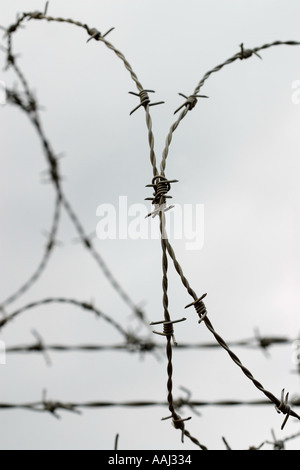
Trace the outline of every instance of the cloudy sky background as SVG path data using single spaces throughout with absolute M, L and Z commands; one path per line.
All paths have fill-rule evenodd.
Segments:
M 277 46 L 245 61 L 237 61 L 210 77 L 201 91 L 210 98 L 199 102 L 174 133 L 167 162 L 166 177 L 180 180 L 170 190 L 175 204 L 204 204 L 204 244 L 202 250 L 186 250 L 186 240 L 173 240 L 173 246 L 191 286 L 199 295 L 208 292 L 206 306 L 215 329 L 228 341 L 252 337 L 256 326 L 262 335 L 297 337 L 299 330 L 300 285 L 299 152 L 300 105 L 293 98 L 295 80 L 300 80 L 300 47 Z M 144 109 L 128 116 L 139 100 L 127 92 L 137 90 L 121 61 L 100 42 L 90 41 L 83 30 L 72 25 L 32 21 L 14 36 L 14 50 L 22 55 L 19 62 L 42 106 L 43 127 L 56 153 L 64 153 L 61 163 L 65 191 L 88 234 L 95 230 L 100 217 L 95 216 L 98 205 L 106 203 L 118 206 L 119 196 L 128 196 L 128 205 L 142 203 L 152 190 L 145 187 L 152 179 Z M 173 117 L 173 112 L 184 102 L 177 92 L 189 95 L 206 72 L 239 51 L 241 41 L 249 49 L 276 40 L 299 40 L 300 4 L 296 1 L 225 1 L 129 0 L 85 1 L 50 0 L 48 14 L 76 19 L 103 32 L 115 27 L 107 39 L 126 55 L 144 88 L 156 90 L 153 101 L 165 101 L 164 105 L 151 108 L 158 164 Z M 116 352 L 90 353 L 51 353 L 52 367 L 47 367 L 42 355 L 10 354 L 1 370 L 0 402 L 39 402 L 44 388 L 52 400 L 83 402 L 95 400 L 166 400 L 166 363 L 150 354 L 141 359 L 138 355 Z M 44 183 L 41 172 L 48 167 L 35 131 L 24 114 L 9 105 L 0 107 L 1 157 L 1 301 L 15 291 L 33 272 L 41 259 L 46 241 L 43 232 L 50 227 L 54 204 L 54 189 Z M 187 438 L 182 446 L 179 432 L 161 418 L 168 415 L 168 408 L 104 408 L 84 411 L 81 416 L 62 411 L 60 421 L 45 413 L 15 410 L 1 411 L 0 449 L 113 449 L 115 434 L 120 433 L 119 449 L 196 449 Z M 68 297 L 91 302 L 128 328 L 138 328 L 129 308 L 118 296 L 87 251 L 78 242 L 74 228 L 64 212 L 58 236 L 61 245 L 57 247 L 43 276 L 25 295 L 7 308 L 8 314 L 26 303 L 49 297 Z M 210 449 L 224 449 L 223 435 L 234 449 L 244 449 L 271 438 L 271 428 L 279 438 L 299 432 L 299 424 L 291 418 L 282 434 L 280 428 L 283 418 L 271 406 L 261 407 L 202 407 L 200 418 L 184 408 L 182 416 L 193 416 L 186 428 Z M 161 256 L 159 240 L 94 240 L 97 248 L 121 285 L 137 304 L 141 303 L 150 321 L 162 319 Z M 119 334 L 102 320 L 70 306 L 52 304 L 25 313 L 2 329 L 0 339 L 10 345 L 34 342 L 31 330 L 36 329 L 47 343 L 77 344 L 90 343 L 108 344 L 123 341 Z M 174 351 L 174 397 L 182 395 L 179 387 L 185 385 L 196 400 L 259 399 L 264 397 L 221 349 L 211 350 Z M 273 346 L 268 357 L 260 350 L 234 349 L 261 384 L 278 396 L 284 386 L 291 396 L 299 394 L 299 375 L 292 373 L 292 346 Z M 175 329 L 177 342 L 214 341 L 204 325 L 198 325 L 194 310 L 183 310 L 191 300 L 169 262 L 169 297 L 171 318 L 189 318 Z M 29 0 L 1 1 L 1 24 L 6 27 L 15 21 L 17 12 L 43 10 L 45 2 Z M 17 82 L 13 73 L 2 69 L 0 78 L 10 86 Z M 299 439 L 286 443 L 288 449 L 299 449 Z

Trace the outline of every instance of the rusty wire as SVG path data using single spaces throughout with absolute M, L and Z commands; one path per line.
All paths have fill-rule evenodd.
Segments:
M 154 178 L 158 179 L 151 185 L 155 188 L 152 202 L 156 207 L 153 215 L 159 215 L 160 225 L 162 257 L 162 302 L 164 319 L 152 324 L 163 323 L 163 334 L 166 338 L 167 378 L 167 403 L 174 427 L 181 430 L 182 438 L 186 436 L 201 449 L 207 448 L 202 444 L 185 429 L 185 422 L 191 418 L 182 419 L 177 410 L 184 405 L 191 406 L 248 404 L 251 402 L 225 401 L 214 402 L 176 401 L 173 397 L 173 383 L 172 340 L 176 347 L 173 325 L 186 319 L 172 320 L 169 310 L 168 291 L 168 255 L 172 259 L 175 269 L 188 293 L 194 301 L 186 306 L 194 306 L 199 318 L 199 322 L 203 323 L 213 335 L 218 345 L 226 351 L 232 360 L 253 383 L 268 399 L 254 402 L 258 404 L 274 404 L 277 411 L 284 414 L 283 428 L 290 416 L 300 419 L 299 415 L 291 409 L 288 400 L 288 393 L 282 390 L 280 400 L 262 386 L 231 349 L 230 345 L 216 332 L 210 320 L 203 300 L 204 296 L 198 297 L 186 277 L 166 234 L 165 207 L 166 194 L 170 188 L 170 183 L 178 180 L 168 180 L 165 175 L 166 165 L 173 134 L 188 112 L 196 106 L 198 98 L 206 98 L 206 95 L 199 95 L 200 90 L 211 75 L 237 60 L 244 60 L 253 56 L 261 57 L 257 52 L 279 45 L 300 45 L 298 41 L 276 41 L 251 49 L 245 49 L 243 44 L 240 45 L 240 51 L 222 63 L 207 72 L 199 82 L 191 95 L 180 94 L 186 100 L 174 113 L 181 111 L 168 133 L 162 155 L 159 172 L 157 166 L 151 117 L 149 108 L 162 102 L 151 103 L 148 93 L 154 91 L 144 89 L 126 58 L 117 48 L 107 41 L 106 37 L 115 28 L 110 28 L 105 34 L 79 21 L 47 15 L 48 7 L 47 1 L 44 11 L 27 12 L 18 17 L 15 23 L 5 29 L 7 41 L 6 58 L 8 67 L 13 68 L 23 87 L 24 96 L 15 90 L 7 90 L 8 102 L 17 106 L 25 112 L 34 126 L 40 139 L 49 167 L 49 176 L 57 194 L 55 214 L 45 253 L 36 271 L 23 286 L 1 304 L 1 310 L 22 295 L 40 277 L 46 266 L 54 245 L 59 222 L 59 217 L 61 206 L 65 209 L 79 235 L 81 242 L 94 258 L 104 274 L 121 297 L 133 310 L 139 319 L 145 320 L 144 314 L 134 303 L 116 280 L 87 235 L 79 219 L 65 195 L 61 182 L 61 176 L 57 158 L 44 132 L 38 111 L 40 106 L 30 89 L 23 73 L 17 64 L 17 58 L 12 49 L 12 35 L 29 20 L 44 20 L 50 22 L 68 23 L 83 28 L 89 36 L 87 43 L 92 40 L 99 41 L 115 53 L 125 66 L 136 86 L 138 93 L 130 92 L 140 98 L 140 103 L 132 110 L 131 114 L 142 106 L 145 111 L 151 164 Z M 1 328 L 22 313 L 32 308 L 51 303 L 68 303 L 93 312 L 104 319 L 120 332 L 125 339 L 124 348 L 131 344 L 139 349 L 143 343 L 146 352 L 155 349 L 154 343 L 145 341 L 129 333 L 110 316 L 88 303 L 60 297 L 32 302 L 4 316 L 0 321 Z M 110 402 L 76 403 L 67 403 L 48 401 L 44 392 L 42 402 L 23 404 L 0 404 L 0 409 L 19 408 L 49 412 L 58 418 L 57 410 L 62 409 L 73 412 L 78 412 L 78 408 L 108 406 L 144 406 L 157 405 L 161 406 L 163 402 L 134 402 L 114 403 Z M 51 346 L 46 347 L 40 336 L 36 334 L 37 342 L 33 350 L 46 352 Z M 282 341 L 274 338 L 265 343 L 261 341 L 260 346 L 265 347 Z M 290 400 L 290 405 L 299 406 L 299 400 Z M 23 348 L 13 347 L 8 351 L 15 352 Z M 92 347 L 87 345 L 80 348 L 87 350 Z

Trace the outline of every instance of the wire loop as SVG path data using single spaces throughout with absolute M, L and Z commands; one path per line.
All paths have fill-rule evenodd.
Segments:
M 199 298 L 193 302 L 185 306 L 187 307 L 184 308 L 187 308 L 191 306 L 194 306 L 199 317 L 198 323 L 200 323 L 204 320 L 207 315 L 207 312 L 206 307 L 202 299 L 206 297 L 207 294 L 205 293 Z
M 179 93 L 179 95 L 187 99 L 186 100 L 174 113 L 175 114 L 181 109 L 185 106 L 186 108 L 187 106 L 188 110 L 191 110 L 196 106 L 197 102 L 197 98 L 208 98 L 208 96 L 204 95 L 193 94 L 189 96 L 184 95 L 183 93 Z
M 282 413 L 286 415 L 281 427 L 281 429 L 283 429 L 290 415 L 291 411 L 291 409 L 288 403 L 289 392 L 286 393 L 286 397 L 285 395 L 284 397 L 285 389 L 282 389 L 281 396 L 280 404 L 275 406 L 276 411 L 279 413 L 281 412 Z
M 160 213 L 158 212 L 164 212 L 174 207 L 173 205 L 166 207 L 166 199 L 173 197 L 167 194 L 171 187 L 171 183 L 179 182 L 176 180 L 169 180 L 165 177 L 161 175 L 157 175 L 152 179 L 152 183 L 145 186 L 148 187 L 153 187 L 154 189 L 153 197 L 147 198 L 144 200 L 151 200 L 155 207 L 155 210 L 147 215 L 146 217 L 150 216 L 154 217 Z
M 150 100 L 148 93 L 155 93 L 155 91 L 153 90 L 147 90 L 143 89 L 139 93 L 131 92 L 130 90 L 129 94 L 136 95 L 134 96 L 140 97 L 140 104 L 131 111 L 130 114 L 131 115 L 138 109 L 142 106 L 146 109 L 148 105 L 149 106 L 153 106 L 161 104 L 165 103 L 162 101 L 154 103 L 151 103 Z

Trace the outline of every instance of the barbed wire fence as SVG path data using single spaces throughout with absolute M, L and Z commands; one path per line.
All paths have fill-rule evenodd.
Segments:
M 78 345 L 56 344 L 48 344 L 36 330 L 31 331 L 36 340 L 30 344 L 17 344 L 6 348 L 7 354 L 19 354 L 40 353 L 44 355 L 47 365 L 51 364 L 50 351 L 70 353 L 76 351 L 108 351 L 117 350 L 131 353 L 146 354 L 154 353 L 159 358 L 166 356 L 167 364 L 167 394 L 166 401 L 118 401 L 69 402 L 48 400 L 44 390 L 41 401 L 29 403 L 0 403 L 0 410 L 17 409 L 24 409 L 35 412 L 48 412 L 59 418 L 58 411 L 63 410 L 79 414 L 84 408 L 117 407 L 147 407 L 151 406 L 168 407 L 170 414 L 169 418 L 175 428 L 180 431 L 182 444 L 187 437 L 198 449 L 207 450 L 207 445 L 188 431 L 188 422 L 192 417 L 184 418 L 180 414 L 184 406 L 197 414 L 197 408 L 207 406 L 236 406 L 245 404 L 259 406 L 273 405 L 277 412 L 285 415 L 280 429 L 285 427 L 289 417 L 300 418 L 295 408 L 300 406 L 300 397 L 295 397 L 289 401 L 289 393 L 283 389 L 279 398 L 261 384 L 231 348 L 238 347 L 268 350 L 269 346 L 290 345 L 298 338 L 266 336 L 261 337 L 257 331 L 252 338 L 227 343 L 215 329 L 209 317 L 204 300 L 206 293 L 200 295 L 191 286 L 168 238 L 166 227 L 167 211 L 173 207 L 166 204 L 171 187 L 177 180 L 167 178 L 166 173 L 168 156 L 174 133 L 182 121 L 197 104 L 199 98 L 209 98 L 200 92 L 210 76 L 237 61 L 243 61 L 252 57 L 262 59 L 260 53 L 275 46 L 300 46 L 300 41 L 276 41 L 251 49 L 245 49 L 243 43 L 236 54 L 210 70 L 203 76 L 190 95 L 180 94 L 185 100 L 175 111 L 176 119 L 168 132 L 160 161 L 158 163 L 154 148 L 154 134 L 152 128 L 151 107 L 162 104 L 162 101 L 152 102 L 149 95 L 153 90 L 144 89 L 132 67 L 123 54 L 107 38 L 114 28 L 103 34 L 97 29 L 81 22 L 68 18 L 48 16 L 48 1 L 43 11 L 25 12 L 17 16 L 16 22 L 7 27 L 2 25 L 6 46 L 2 48 L 6 59 L 5 69 L 13 70 L 22 90 L 6 87 L 7 102 L 24 112 L 34 128 L 39 139 L 48 165 L 47 175 L 53 187 L 55 194 L 53 216 L 44 252 L 38 265 L 31 276 L 11 294 L 0 303 L 0 326 L 1 330 L 26 312 L 50 304 L 70 305 L 100 318 L 112 326 L 123 337 L 123 342 L 116 344 L 84 344 Z M 137 92 L 128 92 L 138 98 L 139 102 L 129 114 L 135 113 L 140 107 L 144 109 L 148 134 L 149 154 L 152 171 L 152 179 L 148 185 L 153 191 L 153 196 L 145 199 L 151 200 L 153 208 L 147 216 L 159 219 L 161 248 L 162 290 L 162 302 L 163 316 L 160 320 L 150 321 L 144 312 L 126 292 L 102 257 L 65 193 L 60 170 L 59 159 L 48 138 L 40 117 L 40 105 L 19 65 L 13 46 L 14 35 L 24 26 L 28 27 L 32 21 L 68 23 L 84 30 L 88 37 L 87 42 L 96 41 L 110 49 L 123 64 L 136 87 Z M 115 318 L 105 313 L 91 302 L 64 297 L 49 297 L 28 303 L 10 312 L 11 305 L 33 286 L 43 275 L 56 246 L 58 229 L 63 211 L 67 214 L 83 246 L 112 286 L 116 293 L 132 311 L 138 321 L 145 327 L 162 325 L 162 331 L 153 331 L 157 335 L 165 336 L 166 345 L 157 342 L 155 338 L 148 339 L 123 327 Z M 183 387 L 184 397 L 174 398 L 174 376 L 173 353 L 174 347 L 178 351 L 186 349 L 221 348 L 265 398 L 260 400 L 216 400 L 208 401 L 192 400 L 190 391 Z M 172 264 L 184 288 L 191 297 L 191 302 L 185 308 L 195 307 L 199 328 L 207 328 L 213 338 L 212 342 L 188 343 L 177 342 L 174 331 L 186 318 L 173 318 L 170 313 L 168 288 L 170 263 Z M 299 437 L 300 433 L 290 433 L 285 438 L 277 439 L 272 429 L 272 442 L 267 439 L 255 449 L 265 448 L 268 443 L 275 449 L 283 449 L 286 441 Z M 232 449 L 227 440 L 223 437 L 225 448 Z M 299 364 L 295 372 L 300 373 Z M 202 287 L 196 285 L 197 291 Z

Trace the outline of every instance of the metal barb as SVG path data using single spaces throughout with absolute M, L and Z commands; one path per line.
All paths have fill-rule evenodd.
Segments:
M 184 443 L 184 434 L 185 436 L 184 422 L 189 420 L 193 418 L 189 417 L 184 419 L 179 417 L 180 418 L 175 419 L 173 416 L 173 421 L 172 419 L 173 424 L 176 429 L 180 429 L 182 432 L 181 438 L 181 442 Z
M 151 216 L 153 218 L 158 215 L 162 212 L 165 212 L 173 208 L 174 206 L 175 205 L 168 206 L 167 207 L 165 203 L 161 204 L 155 204 L 155 208 L 154 211 L 151 212 L 144 217 L 147 218 Z M 148 199 L 150 198 L 145 198 Z M 167 195 L 166 197 L 168 197 Z
M 47 14 L 49 3 L 49 1 L 47 1 L 45 5 L 44 12 L 44 16 L 48 15 Z
M 275 406 L 276 411 L 279 413 L 281 412 L 286 415 L 281 427 L 281 429 L 282 431 L 290 415 L 291 411 L 291 409 L 288 403 L 289 392 L 288 391 L 284 397 L 285 389 L 283 388 L 281 392 L 281 397 L 280 404 Z
M 272 344 L 272 340 L 268 338 L 260 336 L 259 330 L 260 329 L 256 328 L 254 330 L 255 337 L 257 341 L 258 345 L 263 351 L 266 356 L 270 355 L 269 354 L 269 351 L 266 349 Z
M 56 412 L 57 409 L 62 409 L 79 414 L 81 414 L 81 411 L 76 409 L 76 405 L 69 403 L 56 402 L 52 401 L 46 400 L 46 390 L 44 389 L 42 393 L 42 402 L 44 409 L 44 411 L 48 411 L 52 414 L 58 419 L 60 419 L 60 417 Z
M 32 330 L 33 337 L 34 336 L 37 340 L 37 344 L 33 346 L 31 350 L 42 352 L 44 356 L 46 364 L 49 366 L 51 366 L 52 365 L 50 357 L 48 353 L 47 354 L 47 349 L 41 336 L 36 330 Z
M 150 90 L 144 89 L 145 90 L 141 90 L 140 93 L 131 92 L 131 91 L 128 93 L 139 97 L 140 97 L 140 104 L 133 109 L 130 113 L 131 116 L 137 109 L 139 109 L 142 105 L 146 110 L 147 106 L 153 106 L 161 104 L 165 103 L 162 101 L 154 103 L 151 103 L 150 100 L 148 93 L 155 93 L 155 91 L 154 90 Z
M 187 107 L 189 111 L 190 110 L 192 109 L 196 106 L 197 102 L 197 98 L 209 98 L 209 97 L 205 95 L 201 95 L 193 94 L 189 96 L 184 95 L 183 93 L 179 93 L 179 95 L 185 98 L 187 100 L 173 113 L 175 114 L 181 109 L 184 107 Z
M 175 346 L 177 346 L 178 345 L 175 339 L 173 325 L 174 323 L 178 323 L 186 320 L 186 318 L 182 318 L 178 320 L 169 321 L 161 320 L 163 321 L 154 322 L 150 323 L 150 325 L 154 325 L 163 324 L 163 332 L 153 331 L 153 333 L 163 336 L 167 337 L 171 337 Z
M 193 302 L 185 306 L 185 308 L 190 308 L 188 307 L 194 306 L 199 317 L 198 323 L 200 323 L 204 320 L 207 315 L 207 311 L 204 302 L 201 300 L 206 297 L 207 293 L 205 293 L 199 298 Z
M 44 389 L 42 393 L 42 400 L 43 406 L 45 411 L 49 411 L 52 414 L 58 419 L 60 419 L 60 416 L 56 413 L 57 405 L 55 402 L 49 401 L 46 399 L 47 391 Z
M 262 60 L 262 57 L 254 50 L 248 49 L 244 49 L 244 46 L 242 42 L 240 45 L 241 51 L 238 55 L 241 60 L 246 59 L 252 56 L 252 54 L 254 54 Z
M 119 438 L 119 434 L 117 433 L 115 437 L 114 448 L 114 450 L 118 450 L 118 444 Z
M 222 439 L 224 443 L 227 450 L 232 450 L 227 441 L 225 437 L 222 436 Z
M 151 184 L 146 185 L 146 187 L 153 187 L 154 189 L 153 197 L 145 198 L 145 200 L 151 200 L 155 207 L 155 210 L 147 215 L 145 218 L 150 216 L 154 217 L 161 212 L 165 212 L 170 209 L 174 207 L 173 205 L 168 207 L 166 205 L 166 198 L 172 198 L 172 196 L 166 195 L 171 188 L 171 184 L 179 181 L 177 180 L 169 180 L 165 177 L 161 175 L 156 175 L 158 176 L 153 177 Z
M 91 36 L 86 42 L 88 43 L 89 41 L 93 39 L 98 40 L 104 39 L 111 31 L 115 29 L 116 28 L 112 27 L 106 33 L 102 35 L 100 31 L 99 31 L 95 28 L 90 29 L 88 32 Z
M 45 14 L 39 11 L 35 11 L 29 14 L 28 22 L 29 21 L 32 19 L 40 19 L 44 18 Z

